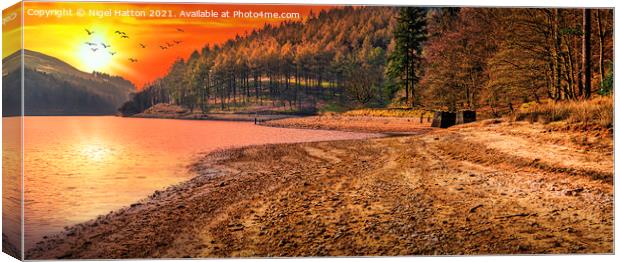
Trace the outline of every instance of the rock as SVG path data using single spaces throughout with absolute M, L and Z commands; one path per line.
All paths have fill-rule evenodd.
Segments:
M 584 191 L 584 188 L 582 187 L 578 187 L 580 188 L 577 188 L 570 190 L 566 192 L 565 193 L 566 196 L 576 196 L 580 195 L 580 193 Z
M 282 247 L 288 243 L 289 242 L 285 239 L 281 239 L 283 240 L 280 240 L 278 246 L 281 247 Z
M 240 231 L 244 230 L 244 226 L 242 225 L 239 226 L 230 228 L 230 230 L 234 232 L 239 231 Z
M 522 252 L 529 251 L 531 249 L 530 246 L 524 245 L 518 245 L 517 248 L 518 251 Z
M 478 208 L 483 207 L 483 205 L 481 204 L 478 205 L 473 207 L 468 211 L 471 213 L 475 213 Z

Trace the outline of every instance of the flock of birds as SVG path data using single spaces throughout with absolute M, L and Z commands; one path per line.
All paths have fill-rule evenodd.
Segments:
M 118 53 L 109 49 L 113 46 L 102 42 L 100 43 L 86 42 L 84 43 L 90 47 L 91 51 L 95 53 L 100 50 L 108 50 L 108 53 L 113 56 Z M 158 46 L 162 50 L 166 50 L 175 46 L 175 45 L 179 45 L 183 43 L 183 41 L 177 40 L 172 40 L 172 43 L 166 42 Z M 131 39 L 127 33 L 117 30 L 113 33 L 122 39 Z M 138 62 L 138 59 L 129 56 L 128 60 L 132 63 Z M 96 33 L 95 32 L 85 28 L 86 33 L 90 36 Z M 143 49 L 147 49 L 147 45 L 138 42 L 138 46 Z M 180 28 L 175 28 L 179 32 L 186 32 Z M 101 45 L 102 49 L 98 47 Z

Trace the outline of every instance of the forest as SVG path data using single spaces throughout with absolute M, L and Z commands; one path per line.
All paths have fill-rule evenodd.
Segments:
M 498 116 L 514 110 L 524 103 L 545 101 L 580 100 L 612 94 L 613 88 L 613 9 L 479 8 L 365 7 L 340 7 L 312 14 L 303 22 L 284 22 L 278 25 L 265 24 L 263 28 L 240 35 L 222 44 L 210 45 L 193 52 L 189 58 L 177 60 L 170 68 L 167 75 L 148 84 L 119 109 L 125 115 L 138 114 L 156 103 L 172 103 L 203 112 L 270 111 L 301 113 L 315 113 L 319 111 L 339 111 L 357 108 L 413 108 L 427 110 L 445 110 L 474 109 Z

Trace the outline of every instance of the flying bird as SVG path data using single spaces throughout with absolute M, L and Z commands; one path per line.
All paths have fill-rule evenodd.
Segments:
M 173 45 L 167 42 L 166 41 L 166 45 L 169 47 L 172 47 Z
M 94 31 L 90 31 L 89 29 L 85 29 L 85 30 L 89 36 L 90 35 L 91 35 L 95 33 Z
M 117 52 L 109 52 L 110 55 L 114 56 Z
M 126 33 L 118 30 L 117 31 L 116 29 L 115 34 L 123 35 L 126 35 Z
M 129 58 L 129 61 L 133 63 L 138 62 L 138 60 L 133 58 Z
M 182 32 L 184 32 L 184 30 L 179 28 L 177 28 L 177 31 Z
M 165 46 L 161 46 L 160 44 L 160 48 L 163 50 L 165 50 L 169 48 Z
M 178 41 L 174 40 L 173 42 L 178 45 L 179 44 L 180 44 L 184 41 Z
M 85 42 L 86 45 L 92 46 L 96 46 L 98 44 L 90 42 Z
M 111 45 L 106 45 L 105 43 L 101 43 L 101 45 L 105 48 L 111 47 Z
M 130 37 L 125 34 L 124 34 L 120 37 L 123 38 L 128 38 Z
M 145 45 L 141 43 L 139 43 L 140 47 L 142 48 L 146 48 L 146 45 Z
M 92 51 L 95 52 L 99 49 L 97 48 L 91 48 Z

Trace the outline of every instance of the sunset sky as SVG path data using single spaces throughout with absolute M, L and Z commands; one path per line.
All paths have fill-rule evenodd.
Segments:
M 312 9 L 316 14 L 322 9 L 330 8 L 323 6 L 252 5 L 184 4 L 104 3 L 63 3 L 27 2 L 24 6 L 24 48 L 46 54 L 60 59 L 84 71 L 90 72 L 94 70 L 124 77 L 134 83 L 139 90 L 145 84 L 165 74 L 174 60 L 178 58 L 186 58 L 195 50 L 199 50 L 207 44 L 221 43 L 233 37 L 263 26 L 266 22 L 278 24 L 283 21 L 305 19 Z M 221 16 L 222 12 L 229 11 L 231 16 L 238 10 L 245 12 L 299 13 L 299 18 L 294 19 L 236 18 L 232 17 L 204 18 L 181 17 L 181 11 L 191 12 L 196 11 L 213 11 Z M 174 17 L 148 17 L 158 10 L 160 14 Z M 124 38 L 115 31 L 125 32 L 128 38 Z M 146 12 L 147 17 L 141 17 L 139 11 Z M 9 55 L 5 47 L 3 57 Z M 115 13 L 115 11 L 134 11 L 122 13 Z M 112 16 L 100 18 L 99 14 Z M 162 51 L 161 45 L 168 48 Z M 111 46 L 105 48 L 101 43 Z M 131 63 L 130 58 L 138 61 Z M 179 45 L 174 41 L 183 41 Z M 120 14 L 129 16 L 116 16 Z M 147 46 L 142 48 L 140 44 Z

